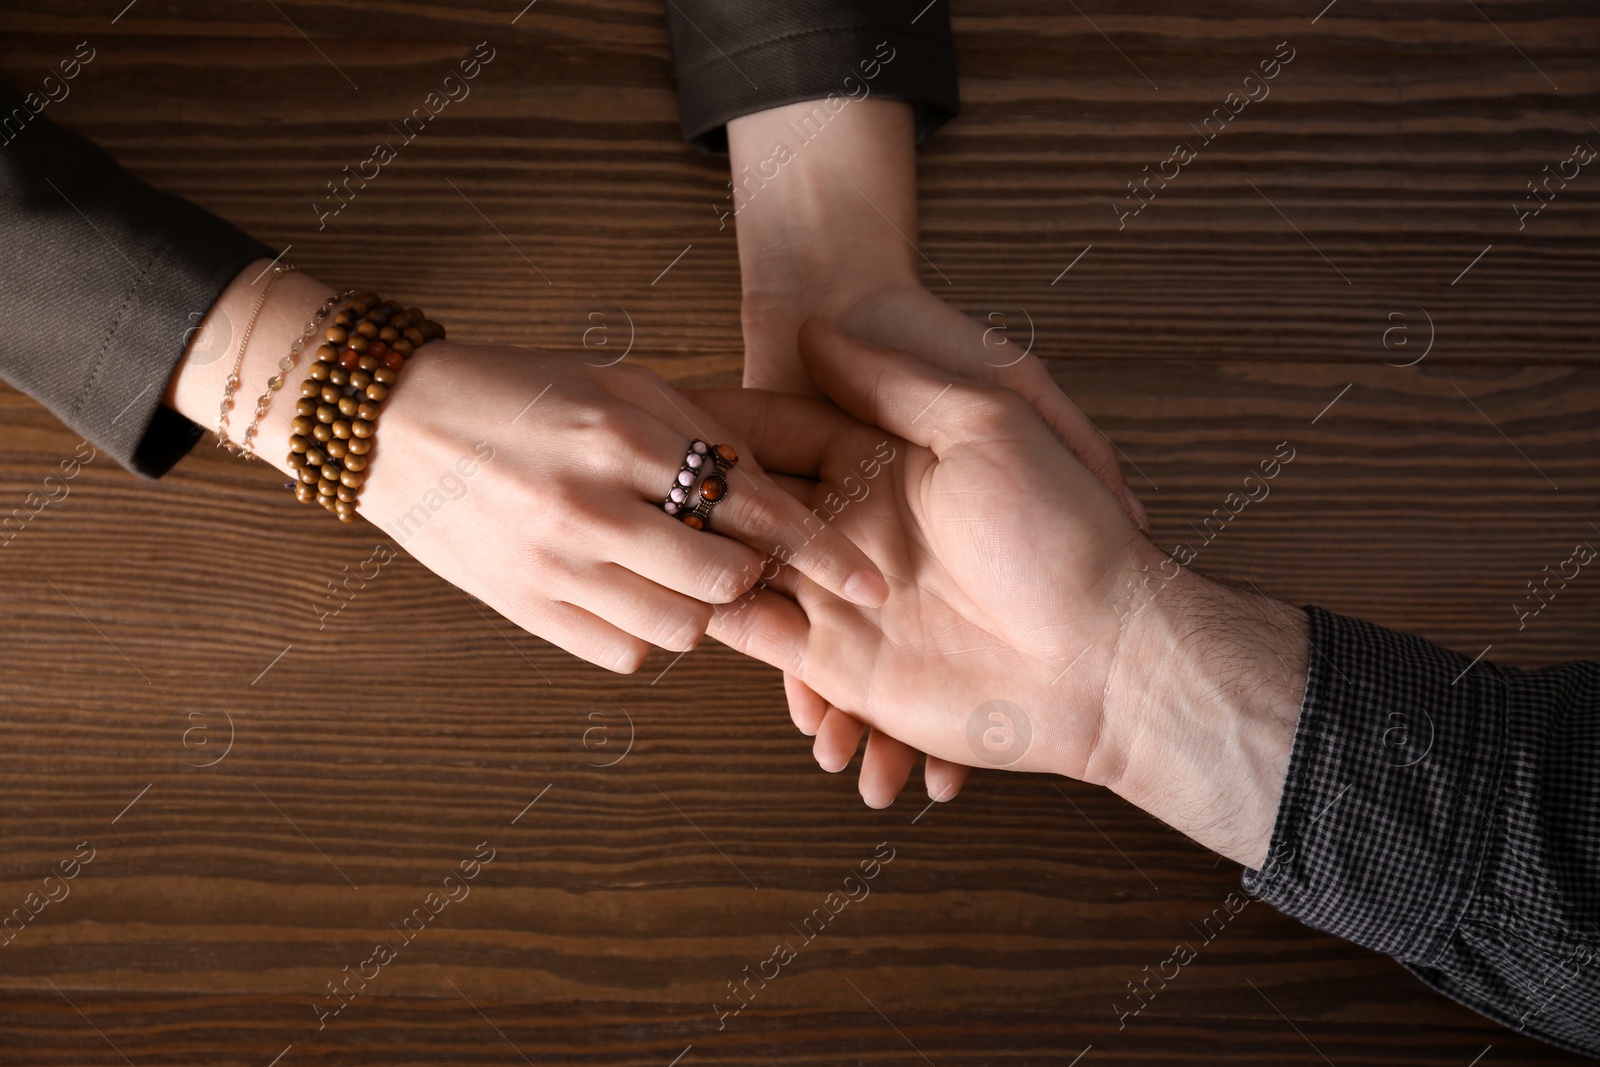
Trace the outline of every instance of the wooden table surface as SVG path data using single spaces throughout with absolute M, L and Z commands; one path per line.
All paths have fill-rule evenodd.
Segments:
M 1238 870 L 1105 792 L 1070 781 L 980 772 L 958 802 L 924 811 L 915 789 L 882 813 L 862 806 L 851 775 L 820 774 L 787 717 L 777 676 L 713 644 L 624 678 L 575 662 L 400 555 L 319 633 L 327 586 L 389 539 L 303 510 L 274 471 L 226 459 L 204 443 L 159 484 L 140 481 L 101 457 L 1 552 L 0 911 L 19 905 L 57 862 L 93 849 L 72 888 L 0 947 L 0 1064 L 932 1064 L 1547 1064 L 1576 1061 L 1433 994 L 1392 961 L 1251 905 L 1209 942 L 1196 929 L 1237 888 Z M 1600 173 L 1585 167 L 1518 229 L 1527 186 L 1600 137 L 1599 21 L 1587 3 L 1325 1 L 1213 4 L 963 0 L 954 6 L 965 110 L 921 154 L 925 280 L 960 308 L 1031 336 L 1063 386 L 1119 445 L 1164 546 L 1181 541 L 1282 440 L 1297 452 L 1272 489 L 1201 552 L 1200 564 L 1271 591 L 1527 667 L 1596 654 L 1600 575 L 1577 580 L 1520 631 L 1514 605 L 1579 542 L 1600 543 L 1600 359 L 1596 355 Z M 734 230 L 717 226 L 726 169 L 680 144 L 663 6 L 656 0 L 506 1 L 22 0 L 0 10 L 0 75 L 26 90 L 84 40 L 96 55 L 48 115 L 89 135 L 138 175 L 230 218 L 326 281 L 376 287 L 427 307 L 460 338 L 581 351 L 590 325 L 679 382 L 734 383 L 741 355 Z M 483 40 L 496 56 L 471 85 L 321 232 L 311 205 Z M 0 511 L 17 505 L 80 440 L 19 392 L 0 388 Z M 1281 41 L 1294 59 L 1139 215 L 1116 225 L 1126 181 L 1163 162 Z M 1199 956 L 1120 1029 L 1114 1007 L 1182 941 Z M 796 927 L 876 853 L 894 857 L 810 942 Z M 494 858 L 408 942 L 396 928 L 475 853 Z M 798 956 L 720 1026 L 715 1006 L 783 940 Z M 383 939 L 401 947 L 336 1017 L 329 991 Z M 331 676 L 334 650 L 366 667 Z

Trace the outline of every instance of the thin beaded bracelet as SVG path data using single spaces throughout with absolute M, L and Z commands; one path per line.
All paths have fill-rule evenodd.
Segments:
M 357 293 L 328 329 L 303 382 L 294 420 L 287 465 L 297 471 L 296 498 L 305 503 L 319 502 L 345 522 L 354 521 L 359 494 L 371 456 L 377 418 L 402 365 L 420 345 L 445 336 L 445 329 L 415 308 L 405 309 L 370 292 Z
M 274 265 L 271 276 L 256 299 L 242 335 L 233 366 L 225 382 L 224 394 L 220 405 L 218 422 L 216 428 L 217 445 L 224 448 L 231 453 L 238 454 L 240 447 L 230 440 L 227 434 L 229 414 L 234 402 L 234 395 L 239 383 L 239 374 L 247 346 L 257 319 L 271 289 L 283 275 L 298 270 L 293 265 Z
M 320 306 L 306 326 L 302 334 L 293 344 L 289 353 L 280 360 L 277 373 L 268 380 L 266 389 L 258 398 L 253 419 L 244 432 L 241 443 L 242 454 L 248 459 L 256 459 L 252 445 L 252 440 L 270 404 L 273 393 L 281 388 L 285 376 L 291 369 L 310 337 L 316 332 L 335 306 L 354 295 L 354 290 L 347 290 L 331 296 Z

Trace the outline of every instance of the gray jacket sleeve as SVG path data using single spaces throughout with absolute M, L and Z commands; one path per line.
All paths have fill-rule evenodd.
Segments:
M 1577 1053 L 1600 1056 L 1600 663 L 1574 662 L 1531 671 L 1478 662 L 1415 637 L 1309 607 L 1312 651 L 1307 689 L 1267 858 L 1260 871 L 1245 871 L 1243 889 L 1306 923 L 1394 957 L 1426 984 L 1504 1025 Z
M 685 140 L 711 152 L 727 152 L 725 124 L 732 118 L 790 103 L 812 100 L 876 97 L 909 101 L 915 106 L 919 141 L 959 111 L 956 64 L 947 0 L 666 0 Z
M 229 282 L 252 260 L 275 253 L 236 228 L 179 197 L 156 190 L 130 175 L 91 142 L 56 125 L 43 111 L 47 105 L 33 94 L 23 95 L 0 82 L 0 320 L 0 377 L 40 402 L 83 437 L 125 467 L 151 479 L 164 473 L 198 440 L 202 429 L 159 402 L 190 335 Z

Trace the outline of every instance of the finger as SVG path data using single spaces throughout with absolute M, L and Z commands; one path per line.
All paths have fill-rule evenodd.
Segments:
M 692 454 L 691 444 L 698 440 L 709 446 L 728 444 L 740 458 L 741 466 L 734 467 L 750 477 L 761 474 L 764 466 L 755 458 L 744 437 L 713 417 L 648 369 L 629 365 L 606 369 L 600 383 L 605 390 L 638 410 L 630 413 L 625 436 L 630 449 L 617 457 L 626 467 L 625 472 L 643 499 L 654 503 L 665 500 L 683 466 L 690 466 L 689 478 L 708 472 L 715 463 L 711 452 Z
M 663 438 L 673 427 L 709 444 L 724 446 L 747 459 L 719 476 L 719 485 L 707 474 L 697 486 L 681 487 L 704 495 L 714 484 L 720 494 L 709 528 L 767 553 L 774 553 L 832 593 L 860 606 L 879 607 L 888 597 L 888 586 L 880 571 L 856 545 L 771 481 L 749 457 L 749 447 L 658 380 L 649 382 L 661 398 L 653 407 L 640 403 L 641 415 L 654 411 L 661 418 L 629 435 L 635 446 L 631 457 L 633 484 L 645 501 L 662 500 L 675 478 L 689 455 L 688 441 Z M 620 396 L 630 396 L 640 389 L 638 376 L 627 376 L 607 386 Z
M 595 665 L 619 673 L 634 673 L 643 664 L 652 648 L 648 643 L 623 631 L 582 608 L 563 602 L 550 602 L 531 615 L 529 622 L 513 619 L 524 628 L 556 646 Z
M 704 636 L 712 614 L 712 607 L 696 599 L 664 588 L 632 571 L 613 563 L 605 563 L 576 576 L 577 584 L 558 593 L 564 601 L 587 611 L 622 631 L 650 644 L 673 651 L 685 652 L 695 647 Z
M 891 805 L 906 783 L 914 765 L 917 754 L 915 750 L 889 735 L 874 728 L 869 735 L 858 780 L 858 788 L 866 804 L 870 807 L 880 809 Z
M 1138 497 L 1124 481 L 1121 485 L 1112 486 L 1113 492 L 1137 528 L 1149 538 L 1151 532 L 1151 525 L 1146 507 Z
M 1016 387 L 1033 405 L 1056 435 L 1113 493 L 1138 528 L 1149 533 L 1148 514 L 1143 504 L 1127 484 L 1116 447 L 1057 384 L 1042 363 L 1031 357 L 1018 368 Z
M 715 606 L 707 634 L 735 650 L 786 672 L 795 673 L 802 669 L 809 632 L 809 622 L 797 603 L 785 596 L 762 589 L 754 589 L 730 604 Z
M 846 426 L 861 426 L 855 419 L 842 420 L 834 405 L 808 398 L 749 390 L 697 390 L 695 397 L 745 437 L 766 470 L 819 478 L 822 460 Z M 1115 446 L 1058 386 L 1043 363 L 1030 354 L 1021 364 L 986 377 L 1011 386 L 1029 401 L 1061 443 L 1068 447 L 1114 494 L 1137 527 L 1149 533 L 1148 511 L 1126 482 Z
M 819 319 L 810 319 L 800 329 L 801 356 L 814 380 L 834 401 L 859 420 L 929 448 L 940 455 L 967 441 L 1010 440 L 1037 448 L 1045 443 L 1060 447 L 1036 414 L 1016 392 L 956 376 L 900 352 L 850 337 Z M 924 418 L 938 405 L 935 417 Z
M 613 510 L 600 547 L 606 558 L 658 586 L 709 604 L 730 603 L 765 576 L 777 576 L 778 564 L 767 562 L 762 553 L 730 537 L 708 537 L 665 514 L 658 505 L 629 499 Z
M 808 507 L 828 506 L 830 493 L 833 501 L 866 499 L 866 487 L 899 452 L 900 442 L 891 440 L 881 429 L 866 426 L 826 401 L 753 390 L 707 390 L 697 394 L 727 408 L 769 476 Z M 793 473 L 774 473 L 774 469 Z
M 780 566 L 776 567 L 776 574 L 771 577 L 773 568 L 769 566 L 762 572 L 762 584 L 764 588 L 782 594 L 792 600 L 798 601 L 801 584 L 807 580 L 792 567 Z
M 831 514 L 825 509 L 810 509 L 780 488 L 763 474 L 734 469 L 728 472 L 726 497 L 719 503 L 711 521 L 715 530 L 734 537 L 773 556 L 782 563 L 793 567 L 823 588 L 855 604 L 868 607 L 881 606 L 888 598 L 889 588 L 879 569 L 849 538 L 831 525 Z
M 961 764 L 954 763 L 929 755 L 925 760 L 924 775 L 926 788 L 930 799 L 941 802 L 948 801 L 958 794 L 970 776 L 971 768 Z
M 736 540 L 722 537 L 707 538 L 660 510 L 689 449 L 681 431 L 632 404 L 610 401 L 597 406 L 581 425 L 595 438 L 583 454 L 584 475 L 593 484 L 579 504 L 589 521 L 578 534 L 598 557 L 619 565 L 661 587 L 707 603 L 728 603 L 757 581 L 763 554 Z M 607 491 L 619 481 L 633 492 Z M 607 368 L 606 373 L 615 375 L 619 368 Z M 631 383 L 636 376 L 620 375 Z M 609 376 L 601 381 L 616 385 Z
M 783 676 L 786 698 L 792 721 L 804 735 L 815 736 L 827 711 L 826 702 L 795 675 L 786 672 Z
M 751 389 L 708 389 L 690 391 L 686 394 L 726 426 L 750 447 L 753 454 L 769 474 L 783 474 L 814 479 L 819 478 L 821 463 L 844 426 L 856 422 L 829 400 Z
M 818 483 L 811 479 L 783 474 L 774 473 L 768 468 L 768 476 L 782 489 L 801 502 L 809 500 Z
M 906 350 L 914 350 L 919 360 L 967 378 L 1009 387 L 1023 396 L 1056 435 L 1116 496 L 1136 526 L 1149 531 L 1149 515 L 1127 484 L 1114 446 L 1067 396 L 1038 355 L 1026 355 L 1017 362 L 997 366 L 986 357 L 971 361 L 976 323 L 962 322 L 968 331 L 939 330 L 906 340 Z M 745 437 L 766 470 L 820 477 L 817 466 L 831 445 L 836 452 L 839 415 L 831 404 L 808 398 L 742 389 L 693 390 L 694 400 Z M 989 331 L 982 331 L 975 345 L 987 351 Z
M 816 734 L 813 746 L 813 755 L 822 768 L 832 773 L 836 773 L 846 768 L 858 747 L 864 730 L 864 725 L 853 717 L 830 705 Z

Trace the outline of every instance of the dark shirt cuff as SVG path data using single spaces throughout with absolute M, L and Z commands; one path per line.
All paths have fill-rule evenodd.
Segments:
M 914 107 L 918 143 L 959 112 L 958 80 L 947 5 L 936 3 L 912 23 L 921 4 L 885 3 L 865 10 L 866 5 L 834 3 L 751 5 L 679 1 L 668 4 L 684 139 L 711 153 L 727 153 L 726 123 L 733 118 L 797 102 L 830 99 L 840 103 L 872 97 L 909 101 Z
M 1418 638 L 1308 606 L 1311 650 L 1306 692 L 1266 861 L 1241 879 L 1245 891 L 1307 924 L 1394 957 L 1428 985 L 1505 1025 L 1573 1051 L 1600 1055 L 1600 946 L 1595 923 L 1600 896 L 1600 794 L 1593 759 L 1600 745 L 1600 668 L 1586 663 L 1522 672 L 1471 659 Z

